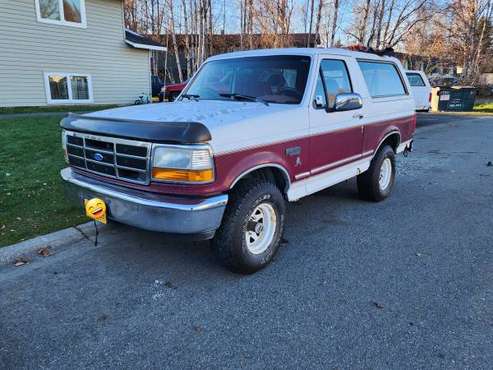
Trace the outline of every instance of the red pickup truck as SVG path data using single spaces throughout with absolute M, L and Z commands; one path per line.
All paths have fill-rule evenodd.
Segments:
M 186 80 L 185 82 L 165 85 L 163 86 L 159 95 L 159 101 L 162 102 L 166 100 L 170 102 L 174 101 L 179 95 L 184 88 L 186 87 L 188 80 Z

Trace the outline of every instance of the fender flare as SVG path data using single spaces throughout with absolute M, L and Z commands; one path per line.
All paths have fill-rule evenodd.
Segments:
M 388 132 L 381 138 L 377 147 L 374 153 L 374 154 L 378 152 L 378 151 L 381 147 L 384 141 L 389 137 L 393 135 L 397 134 L 399 139 L 398 138 L 397 148 L 401 141 L 401 134 L 399 129 L 395 127 L 392 127 L 389 132 Z
M 286 187 L 284 190 L 286 193 L 291 185 L 291 182 L 288 170 L 283 166 L 279 164 L 275 163 L 264 163 L 249 168 L 242 172 L 234 179 L 229 188 L 230 189 L 231 189 L 243 178 L 247 175 L 256 170 L 264 168 L 275 168 L 280 169 L 286 182 Z

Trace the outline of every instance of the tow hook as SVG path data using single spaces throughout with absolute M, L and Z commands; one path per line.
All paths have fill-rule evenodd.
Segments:
M 404 157 L 408 157 L 409 153 L 413 151 L 413 141 L 411 141 L 409 145 L 405 147 L 404 151 L 403 153 Z

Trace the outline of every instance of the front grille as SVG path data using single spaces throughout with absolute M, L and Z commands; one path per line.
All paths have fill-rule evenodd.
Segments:
M 73 132 L 66 132 L 66 140 L 68 161 L 70 165 L 79 168 L 101 175 L 141 184 L 149 184 L 150 178 L 149 173 L 151 144 L 144 142 L 114 138 L 84 134 Z

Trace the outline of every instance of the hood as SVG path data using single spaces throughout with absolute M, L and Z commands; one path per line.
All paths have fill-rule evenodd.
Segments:
M 270 104 L 267 107 L 264 103 L 252 102 L 226 101 L 214 101 L 210 100 L 194 101 L 186 101 L 167 103 L 157 103 L 145 105 L 130 106 L 91 113 L 83 116 L 107 118 L 123 120 L 133 120 L 138 121 L 178 123 L 197 122 L 201 123 L 206 126 L 209 130 L 213 131 L 222 126 L 231 124 L 240 121 L 255 119 L 278 112 L 287 110 L 294 106 L 279 104 Z

